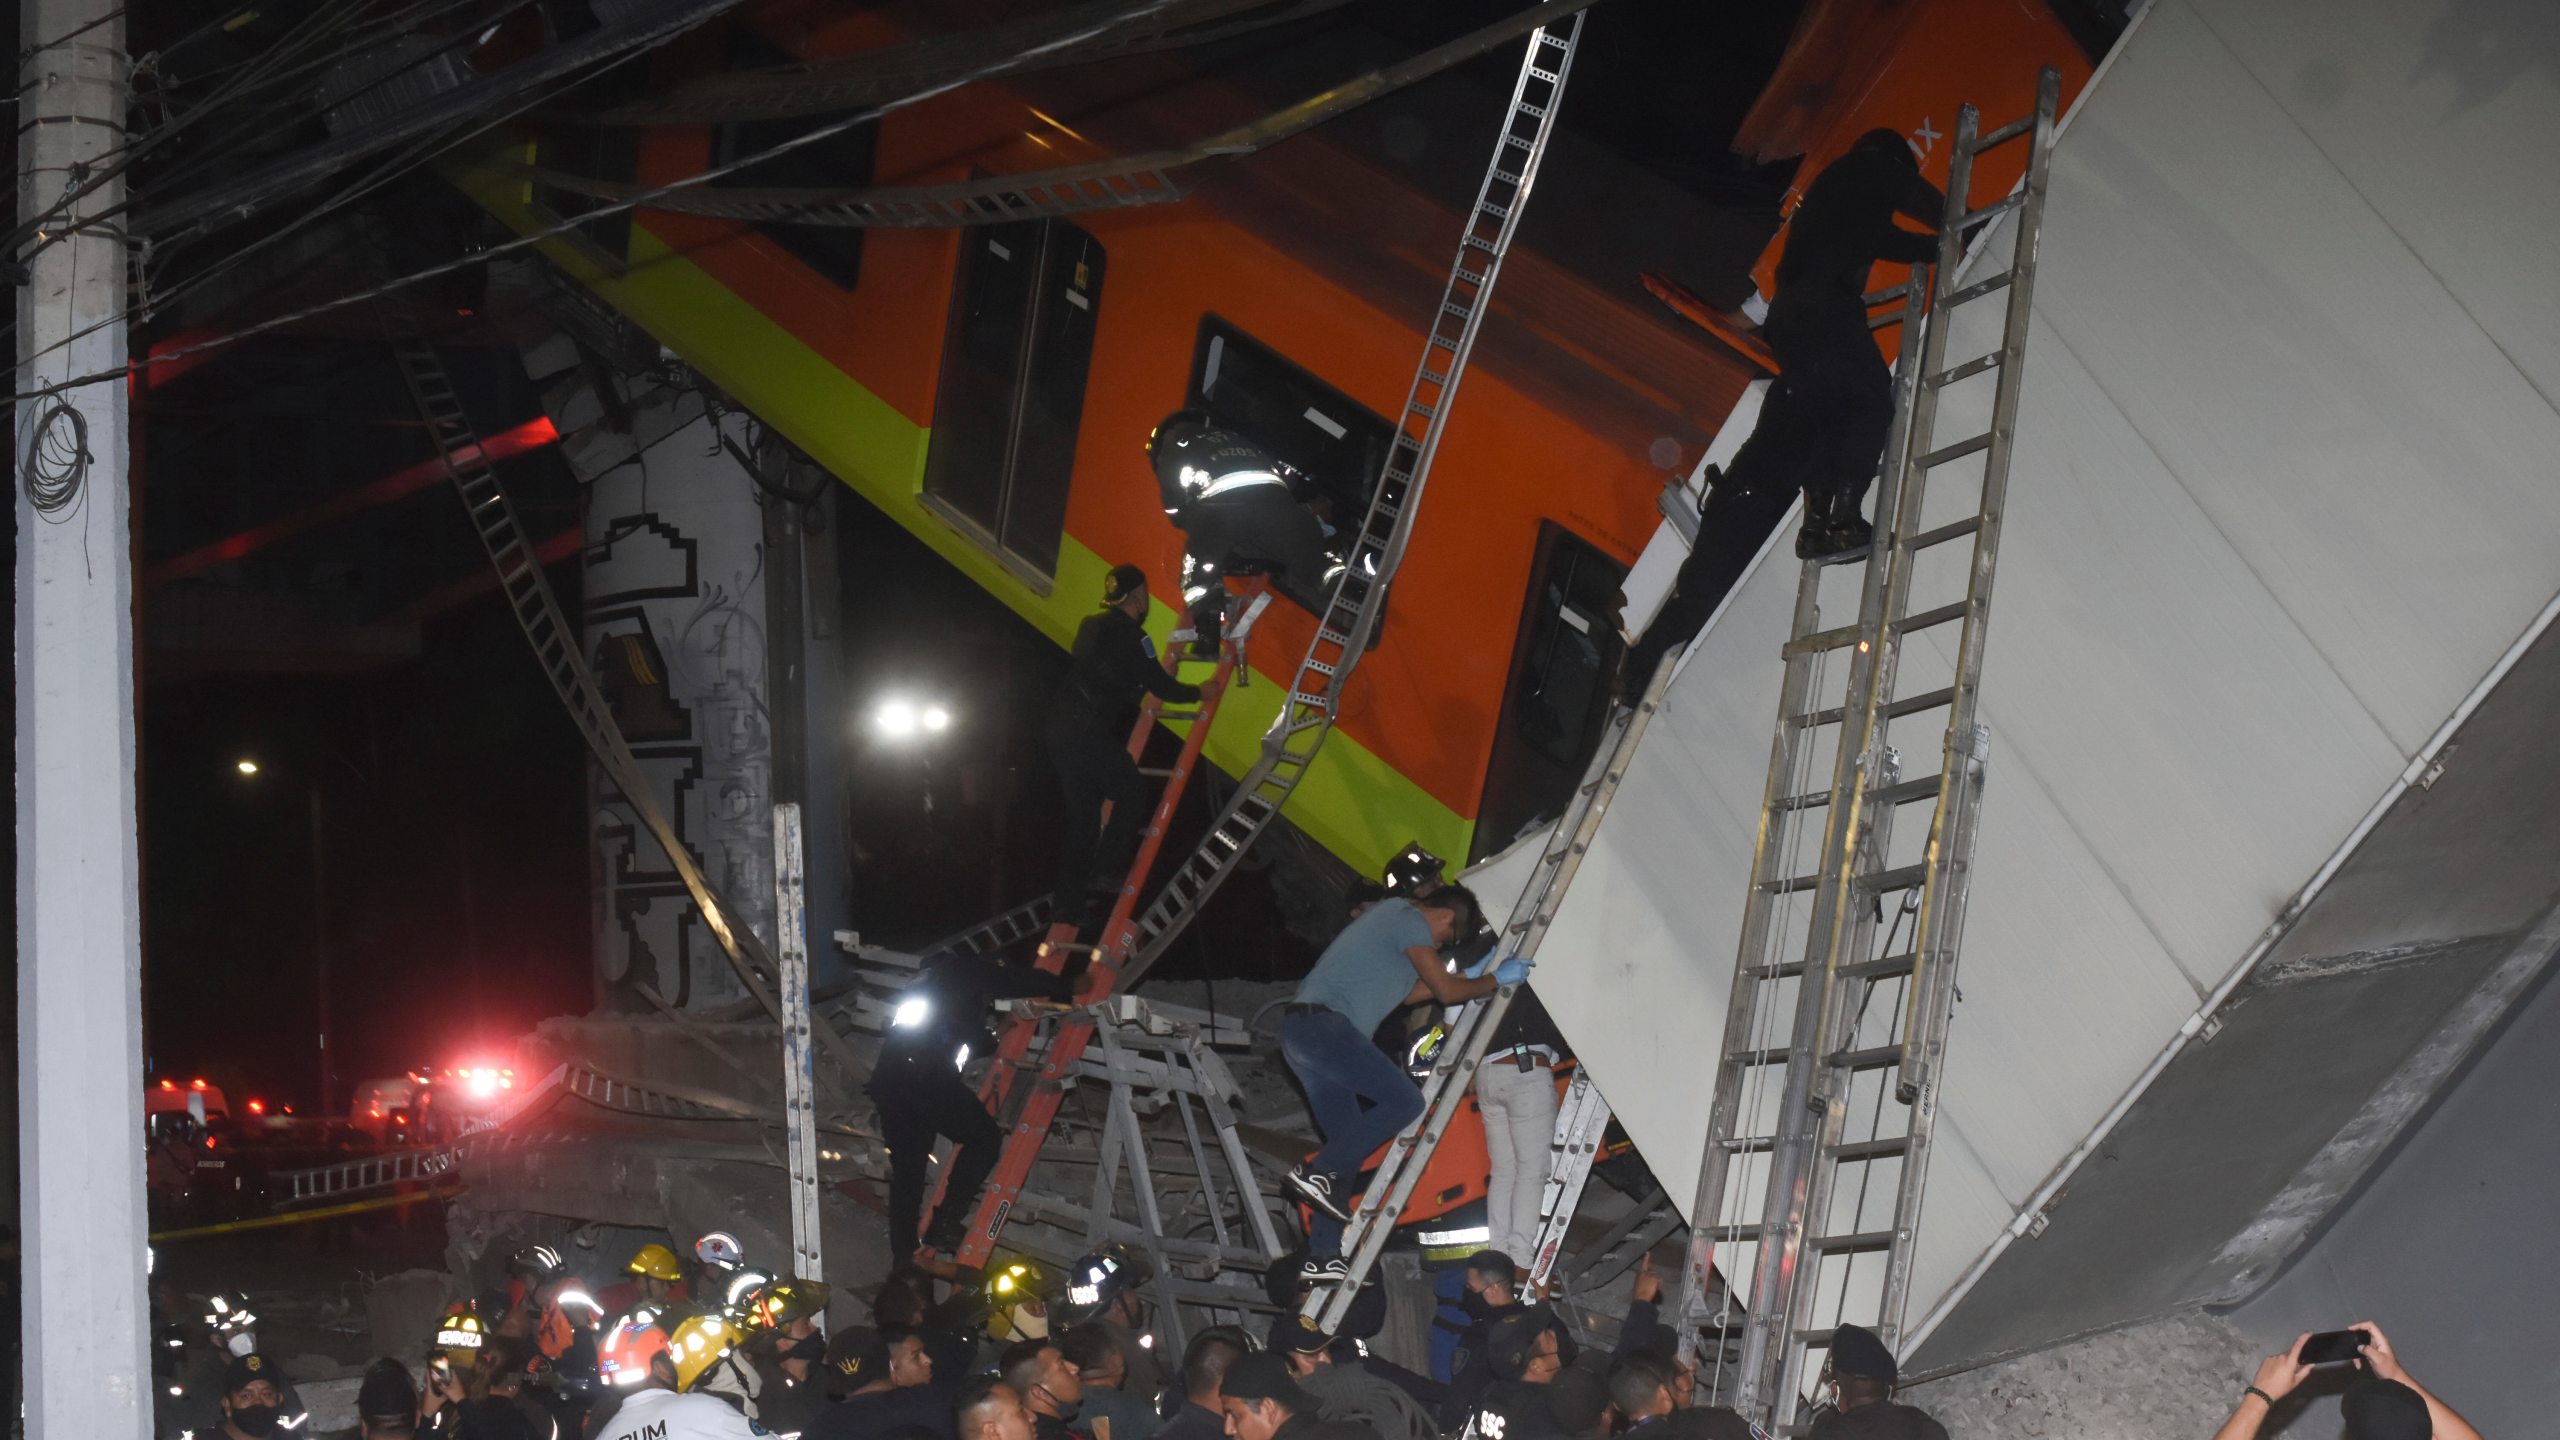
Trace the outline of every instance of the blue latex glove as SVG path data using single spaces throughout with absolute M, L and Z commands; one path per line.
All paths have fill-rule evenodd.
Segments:
M 1490 972 L 1496 964 L 1498 957 L 1488 953 L 1460 972 L 1467 979 L 1481 978 Z
M 1515 955 L 1504 958 L 1495 968 L 1494 976 L 1498 983 L 1505 987 L 1515 987 L 1525 982 L 1532 967 L 1532 962 Z

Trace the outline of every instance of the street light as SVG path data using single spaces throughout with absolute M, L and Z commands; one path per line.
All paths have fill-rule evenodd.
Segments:
M 328 1035 L 331 1024 L 330 956 L 327 944 L 327 902 L 326 839 L 322 792 L 317 784 L 307 781 L 302 784 L 307 798 L 311 870 L 313 962 L 318 1056 L 319 1114 L 329 1115 L 335 1076 Z M 236 759 L 234 769 L 243 779 L 257 779 L 264 769 L 254 757 Z
M 897 742 L 911 741 L 921 735 L 942 733 L 950 728 L 954 717 L 946 705 L 938 702 L 918 702 L 902 696 L 893 696 L 882 701 L 873 711 L 873 724 L 882 737 Z

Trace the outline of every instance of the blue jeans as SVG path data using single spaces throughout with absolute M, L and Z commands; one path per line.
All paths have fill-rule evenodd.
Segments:
M 1325 1010 L 1287 1014 L 1280 1029 L 1283 1059 L 1299 1081 L 1324 1142 L 1311 1165 L 1335 1178 L 1337 1200 L 1348 1206 L 1351 1182 L 1368 1156 L 1416 1118 L 1423 1109 L 1422 1095 L 1405 1072 L 1339 1012 Z M 1310 1222 L 1310 1255 L 1320 1259 L 1338 1255 L 1343 1226 L 1318 1209 Z

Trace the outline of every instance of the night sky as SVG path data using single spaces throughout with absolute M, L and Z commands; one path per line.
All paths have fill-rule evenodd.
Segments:
M 418 658 L 350 675 L 203 673 L 174 677 L 147 661 L 142 724 L 147 1054 L 159 1075 L 203 1075 L 275 1101 L 309 1105 L 315 1088 L 311 786 L 322 796 L 340 1096 L 357 1079 L 499 1047 L 543 1017 L 590 1008 L 583 749 L 502 606 L 490 595 L 427 621 Z M 929 768 L 913 753 L 876 751 L 845 716 L 856 750 L 854 892 L 862 929 L 889 941 L 915 941 L 958 927 L 1046 887 L 1057 804 L 1031 716 L 1063 671 L 1063 655 L 919 543 L 846 494 L 828 531 L 845 573 L 845 641 L 857 698 L 905 685 L 949 696 L 961 720 Z M 313 421 L 314 410 L 402 407 L 386 359 L 347 340 L 288 339 L 215 361 L 170 394 L 141 465 L 146 562 L 423 455 L 416 433 Z M 1565 123 L 1636 161 L 1713 196 L 1750 184 L 1721 148 L 1783 46 L 1798 5 L 1615 0 L 1593 12 Z M 450 491 L 441 487 L 263 558 L 306 586 L 379 588 L 375 604 L 469 572 L 474 555 Z M 1160 973 L 1279 978 L 1302 970 L 1312 951 L 1284 931 L 1265 879 L 1249 873 L 1228 889 Z M 1516 9 L 1510 0 L 1400 0 L 1343 12 L 1418 48 Z M 536 413 L 511 352 L 492 348 L 456 364 L 477 416 L 498 424 Z M 520 493 L 567 502 L 565 468 L 537 455 L 507 469 Z M 1507 47 L 1468 72 L 1488 89 L 1508 89 L 1517 47 Z M 1212 797 L 1195 783 L 1183 824 L 1196 834 Z M 253 780 L 233 768 L 246 755 L 265 767 Z M 552 572 L 574 606 L 573 572 Z

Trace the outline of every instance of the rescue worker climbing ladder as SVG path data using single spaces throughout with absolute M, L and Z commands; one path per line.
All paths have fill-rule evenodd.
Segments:
M 1172 875 L 1144 918 L 1133 924 L 1129 914 L 1170 810 L 1170 797 L 1196 758 L 1208 725 L 1193 725 L 1165 803 L 1094 951 L 1093 974 L 1079 998 L 1094 1001 L 1135 979 L 1206 901 L 1303 778 L 1336 716 L 1344 687 L 1376 630 L 1390 584 L 1404 553 L 1451 407 L 1545 153 L 1584 18 L 1579 11 L 1531 33 L 1494 152 L 1462 228 L 1459 246 L 1365 518 L 1334 580 L 1315 632 L 1255 763 L 1194 854 Z M 1052 1038 L 1037 1083 L 1014 1083 L 1032 1042 L 1033 1022 L 1018 1019 L 1008 1030 L 985 1090 L 990 1099 L 1016 1113 L 996 1174 L 956 1254 L 961 1263 L 981 1263 L 999 1234 L 1062 1098 L 1063 1082 L 1093 1031 L 1089 1019 L 1064 1022 Z M 1066 958 L 1056 942 L 1043 947 L 1042 968 L 1064 969 Z M 1233 666 L 1236 636 L 1231 635 L 1221 666 Z
M 1073 1066 L 1092 1030 L 1090 1021 L 1065 1021 L 1051 1038 L 1039 1084 L 1016 1084 L 1038 1021 L 1025 1015 L 1007 1027 L 980 1092 L 961 1113 L 952 1094 L 969 1095 L 958 1073 L 969 1057 L 965 1046 L 939 1045 L 930 1064 L 914 1074 L 935 1076 L 937 1111 L 969 1132 L 945 1131 L 964 1143 L 942 1175 L 929 1246 L 953 1250 L 962 1264 L 982 1264 L 1057 1104 L 1057 1079 Z M 1158 720 L 1188 719 L 1190 728 L 1104 920 L 1102 946 L 1078 945 L 1085 923 L 1082 912 L 1063 908 L 1036 956 L 1042 987 L 1019 992 L 1098 999 L 1113 990 L 1115 958 L 1125 955 L 1130 913 L 1227 689 L 1243 660 L 1245 643 L 1267 599 L 1267 580 L 1248 585 L 1242 617 L 1220 643 L 1215 671 L 1196 689 L 1170 679 L 1184 657 L 1181 646 L 1167 650 L 1160 665 L 1164 683 L 1152 682 L 1124 751 L 1114 753 L 1130 779 Z M 1088 621 L 1078 639 L 1078 670 L 1138 688 L 1125 659 L 1113 660 L 1106 647 L 1115 635 L 1123 648 L 1144 641 L 1127 633 L 1142 612 L 1147 592 L 1142 571 L 1123 565 L 1106 581 L 1104 613 Z M 902 1146 L 893 1135 L 892 1241 L 901 1248 L 913 1243 L 913 1211 L 901 1208 L 901 1197 L 919 1192 L 932 1131 L 925 1130 L 919 1143 Z M 995 1170 L 997 1221 L 993 1227 L 967 1224 L 990 1169 Z M 1120 793 L 1103 797 L 1114 826 L 1135 813 L 1136 798 L 1124 781 Z M 893 1124 L 915 1137 L 917 1120 L 893 1113 L 900 1101 L 877 1092 L 886 1128 Z M 1163 701 L 1187 693 L 1198 701 L 1190 712 L 1167 712 Z M 992 990 L 970 1005 L 971 1024 L 979 1024 Z M 989 1157 L 989 1145 L 1002 1137 L 1003 1158 Z M 943 967 L 985 960 L 954 956 Z M 1014 1114 L 1009 1128 L 995 1116 Z M 1037 1126 L 1025 1146 L 1025 1126 Z M 1076 724 L 1102 723 L 1089 715 Z M 1070 824 L 1084 823 L 1071 809 Z

